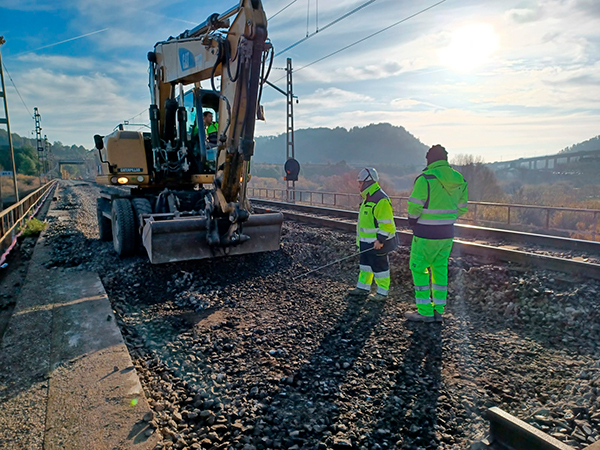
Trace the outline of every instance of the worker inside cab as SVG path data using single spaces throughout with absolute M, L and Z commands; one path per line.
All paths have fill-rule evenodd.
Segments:
M 207 142 L 211 145 L 217 145 L 218 137 L 218 124 L 213 121 L 213 113 L 210 111 L 203 111 L 203 119 L 206 135 Z

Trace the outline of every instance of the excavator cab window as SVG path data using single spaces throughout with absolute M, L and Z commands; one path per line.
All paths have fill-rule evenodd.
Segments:
M 207 137 L 202 114 L 206 111 L 213 113 L 213 122 L 218 125 L 218 120 L 219 102 L 220 98 L 219 94 L 211 90 L 193 89 L 193 101 L 195 117 L 193 121 L 189 121 L 193 124 L 192 139 L 192 151 L 197 162 L 199 173 L 206 173 L 213 174 L 216 172 L 217 151 L 216 145 L 208 143 Z

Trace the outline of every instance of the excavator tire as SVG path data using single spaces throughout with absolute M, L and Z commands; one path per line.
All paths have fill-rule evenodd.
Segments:
M 145 214 L 152 214 L 152 208 L 151 204 L 149 200 L 145 198 L 135 198 L 131 200 L 133 208 L 135 221 L 136 241 L 137 250 L 139 253 L 144 254 L 145 250 L 143 246 L 142 239 L 141 228 L 143 224 L 140 220 L 140 215 Z
M 101 204 L 102 199 L 98 198 L 97 201 L 97 213 L 98 225 L 100 240 L 104 241 L 108 241 L 112 240 L 112 235 L 111 220 L 104 216 Z
M 134 254 L 136 245 L 136 239 L 135 218 L 131 202 L 127 199 L 120 198 L 112 201 L 112 229 L 114 249 L 119 256 L 124 257 L 130 256 Z

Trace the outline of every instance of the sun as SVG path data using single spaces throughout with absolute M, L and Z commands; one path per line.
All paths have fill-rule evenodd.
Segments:
M 452 35 L 449 45 L 439 51 L 440 62 L 445 65 L 457 71 L 470 71 L 480 66 L 489 60 L 493 53 L 497 51 L 499 47 L 499 39 L 492 26 L 484 23 L 468 25 L 456 30 Z

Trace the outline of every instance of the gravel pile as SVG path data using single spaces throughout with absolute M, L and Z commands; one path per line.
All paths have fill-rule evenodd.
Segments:
M 596 282 L 577 283 L 560 279 L 557 274 L 522 271 L 515 267 L 483 264 L 468 258 L 452 259 L 450 301 L 445 324 L 406 324 L 402 313 L 414 307 L 407 247 L 392 255 L 392 288 L 390 298 L 384 303 L 350 299 L 344 294 L 355 282 L 358 262 L 350 260 L 296 281 L 292 277 L 356 251 L 354 236 L 286 222 L 279 252 L 156 266 L 139 257 L 121 260 L 112 253 L 112 243 L 99 242 L 95 222 L 95 196 L 99 190 L 92 186 L 64 186 L 60 196 L 60 207 L 69 208 L 70 219 L 52 222 L 50 232 L 57 270 L 99 270 L 153 411 L 145 418 L 162 438 L 160 449 L 438 449 L 463 449 L 484 436 L 487 426 L 480 414 L 489 406 L 498 406 L 580 449 L 600 437 L 599 363 L 596 343 L 600 329 L 599 307 L 593 303 L 600 288 Z

